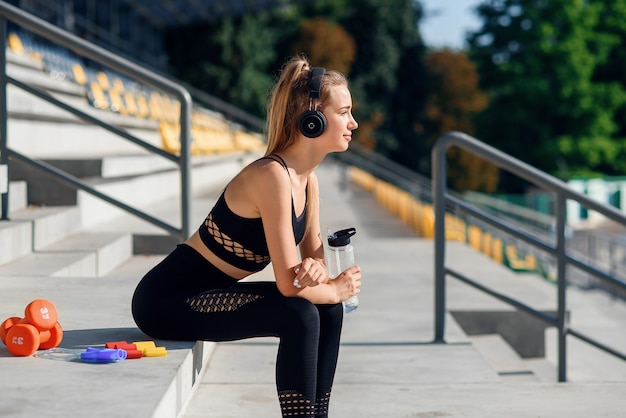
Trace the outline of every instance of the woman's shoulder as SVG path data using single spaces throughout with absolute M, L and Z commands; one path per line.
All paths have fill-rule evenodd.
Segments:
M 283 187 L 290 188 L 290 183 L 289 178 L 286 174 L 285 168 L 278 162 L 272 159 L 266 158 L 262 158 L 254 161 L 249 164 L 238 174 L 234 180 L 239 183 L 243 183 L 260 191 Z

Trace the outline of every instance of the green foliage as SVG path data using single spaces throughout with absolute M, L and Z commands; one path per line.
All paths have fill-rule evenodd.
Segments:
M 252 15 L 231 17 L 190 28 L 183 28 L 172 32 L 169 37 L 171 63 L 174 75 L 255 115 L 262 116 L 272 78 L 288 57 L 302 53 L 306 54 L 314 64 L 342 71 L 349 76 L 355 107 L 354 113 L 360 125 L 354 140 L 393 157 L 412 168 L 427 168 L 431 147 L 418 129 L 428 89 L 424 82 L 426 75 L 422 59 L 424 48 L 417 28 L 421 14 L 420 2 L 413 0 L 318 0 L 292 5 L 288 2 L 283 6 Z
M 460 131 L 473 135 L 473 116 L 485 109 L 487 105 L 486 94 L 478 89 L 478 78 L 474 64 L 470 61 L 465 53 L 448 50 L 440 51 L 432 51 L 426 56 L 424 61 L 429 74 L 428 81 L 430 88 L 422 124 L 425 138 L 431 146 L 440 136 L 450 131 Z M 448 174 L 450 187 L 460 191 L 469 190 L 488 192 L 494 191 L 498 182 L 498 168 L 475 156 L 458 148 L 453 147 L 448 152 Z
M 480 5 L 477 12 L 483 20 L 483 27 L 468 38 L 471 57 L 477 65 L 482 88 L 489 92 L 490 107 L 478 118 L 477 137 L 543 170 L 565 177 L 582 172 L 596 171 L 608 174 L 623 174 L 623 163 L 616 158 L 625 153 L 624 144 L 626 105 L 625 53 L 622 46 L 626 36 L 626 0 L 489 0 Z
M 356 54 L 356 46 L 353 39 L 341 26 L 326 19 L 327 18 L 319 17 L 303 20 L 300 25 L 300 40 L 294 45 L 294 53 L 306 52 L 310 60 L 314 65 L 335 70 L 345 74 L 349 74 Z M 340 55 L 336 51 L 341 51 Z
M 361 125 L 354 135 L 358 140 L 412 168 L 419 168 L 424 158 L 428 158 L 428 146 L 415 129 L 423 112 L 426 88 L 423 83 L 425 73 L 422 58 L 425 51 L 419 36 L 418 25 L 422 13 L 419 3 L 406 0 L 391 0 L 383 2 L 375 0 L 350 1 L 340 22 L 353 37 L 357 46 L 357 56 L 350 75 L 352 89 L 357 100 L 355 113 Z
M 265 113 L 266 100 L 273 81 L 268 69 L 277 60 L 277 52 L 275 46 L 278 36 L 275 30 L 271 29 L 274 17 L 270 11 L 264 11 L 256 14 L 233 17 L 228 17 L 218 22 L 209 22 L 204 24 L 179 29 L 170 33 L 168 39 L 172 72 L 177 77 L 196 87 L 216 96 L 252 113 L 260 116 Z

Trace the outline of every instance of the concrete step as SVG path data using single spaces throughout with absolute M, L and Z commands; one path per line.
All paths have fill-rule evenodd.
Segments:
M 29 277 L 96 277 L 96 259 L 94 253 L 76 252 L 70 253 L 33 253 L 6 264 L 0 266 L 0 276 Z
M 58 254 L 69 253 L 93 253 L 95 256 L 95 262 L 94 269 L 96 277 L 101 277 L 111 272 L 129 259 L 132 255 L 132 234 L 128 232 L 94 233 L 90 233 L 81 231 L 65 238 L 41 250 L 40 253 Z
M 31 253 L 32 249 L 33 225 L 31 222 L 21 221 L 0 221 L 0 265 L 7 263 Z
M 181 219 L 180 180 L 178 171 L 165 171 L 146 176 L 140 176 L 127 179 L 123 181 L 113 181 L 101 183 L 96 186 L 98 190 L 115 197 L 146 212 L 150 215 L 167 222 L 177 227 L 181 226 Z M 84 228 L 96 230 L 128 230 L 144 234 L 166 235 L 164 231 L 85 192 L 79 191 L 78 196 L 78 204 L 81 209 Z M 254 155 L 243 153 L 236 153 L 231 155 L 211 156 L 197 159 L 192 167 L 191 186 L 193 195 L 197 196 L 209 191 L 223 188 L 227 183 Z M 197 220 L 198 226 L 206 214 Z M 202 207 L 202 212 L 207 209 Z
M 48 246 L 5 264 L 0 265 L 0 276 L 37 276 L 60 277 L 100 277 L 112 271 L 132 256 L 132 238 L 130 233 L 91 234 L 80 232 L 64 238 Z
M 138 155 L 121 156 L 93 159 L 56 160 L 60 167 L 79 177 L 92 175 L 82 180 L 98 191 L 129 205 L 145 211 L 154 216 L 149 210 L 155 203 L 168 199 L 177 199 L 180 203 L 180 171 L 170 161 L 158 156 Z M 28 181 L 28 200 L 30 204 L 51 206 L 68 205 L 75 205 L 79 208 L 81 224 L 86 229 L 126 215 L 124 211 L 86 192 L 72 188 L 52 178 L 47 174 L 17 162 L 11 171 L 12 177 Z M 195 157 L 192 162 L 191 188 L 194 193 L 213 187 L 217 184 L 223 187 L 227 182 L 251 157 L 249 153 L 235 153 L 227 155 L 219 155 Z
M 82 179 L 87 178 L 94 178 L 111 179 L 148 174 L 157 172 L 176 169 L 177 165 L 173 162 L 157 155 L 142 153 L 102 156 L 68 158 L 54 159 L 43 159 L 43 161 L 60 169 L 74 176 Z
M 526 364 L 512 347 L 498 334 L 491 334 L 487 335 L 479 335 L 469 336 L 469 339 L 477 350 L 494 369 L 498 374 L 503 382 L 520 381 L 538 381 L 531 368 Z
M 44 207 L 36 206 L 29 206 L 27 208 L 13 212 L 10 217 L 11 221 L 16 222 L 18 221 L 32 223 L 32 251 L 36 251 L 41 250 L 71 234 L 76 233 L 81 227 L 80 211 L 78 207 L 72 206 Z
M 96 277 L 107 273 L 132 256 L 132 234 L 127 231 L 114 232 L 101 231 L 97 233 L 89 233 L 81 230 L 80 212 L 78 207 L 30 207 L 10 212 L 10 221 L 0 221 L 0 274 L 21 276 L 26 275 L 73 276 Z
M 558 377 L 557 368 L 553 363 L 548 360 L 544 358 L 529 358 L 524 360 L 524 362 L 533 373 L 533 374 L 538 381 L 547 383 L 554 382 L 558 381 Z
M 27 193 L 27 182 L 23 181 L 9 181 L 9 214 L 17 210 L 24 209 L 28 206 Z
M 194 383 L 211 355 L 214 343 L 196 342 L 152 341 L 168 350 L 165 357 L 144 358 L 109 364 L 93 364 L 38 357 L 14 357 L 0 343 L 0 386 L 4 395 L 0 398 L 1 416 L 22 417 L 44 416 L 52 418 L 72 416 L 97 417 L 113 416 L 167 418 L 176 417 L 190 397 Z M 82 351 L 87 347 L 102 347 L 108 341 L 147 341 L 151 339 L 136 328 L 129 310 L 133 290 L 144 267 L 136 272 L 130 260 L 121 267 L 122 275 L 114 271 L 100 280 L 87 277 L 65 277 L 57 280 L 42 276 L 14 277 L 0 274 L 1 298 L 0 311 L 1 317 L 22 316 L 27 303 L 36 298 L 44 298 L 53 302 L 59 313 L 59 322 L 64 330 L 64 337 L 59 348 Z

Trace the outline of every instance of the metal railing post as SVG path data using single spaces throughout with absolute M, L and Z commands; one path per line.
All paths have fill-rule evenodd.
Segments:
M 445 312 L 446 306 L 445 265 L 445 210 L 446 188 L 446 148 L 441 146 L 441 141 L 434 145 L 432 153 L 432 179 L 433 185 L 434 223 L 434 275 L 435 297 L 434 303 L 435 329 L 434 342 L 445 342 Z
M 7 32 L 7 22 L 5 18 L 0 17 L 0 36 L 2 39 L 0 46 L 0 165 L 7 165 L 8 179 L 10 174 L 8 166 L 7 135 L 7 85 L 6 62 Z M 7 186 L 7 191 L 0 195 L 1 199 L 0 204 L 1 220 L 9 220 L 9 191 Z
M 565 382 L 567 379 L 566 372 L 567 366 L 566 350 L 567 330 L 568 324 L 567 320 L 566 297 L 566 243 L 565 234 L 566 212 L 566 200 L 563 193 L 557 192 L 556 209 L 556 251 L 557 277 L 557 306 L 558 340 L 558 382 Z
M 435 342 L 444 342 L 445 298 L 445 280 L 447 276 L 455 278 L 514 307 L 532 315 L 552 327 L 556 327 L 558 331 L 558 382 L 567 382 L 567 337 L 572 336 L 616 357 L 626 361 L 626 354 L 596 340 L 570 327 L 566 299 L 568 265 L 584 271 L 610 284 L 626 290 L 626 283 L 615 278 L 604 272 L 573 257 L 568 254 L 566 241 L 567 199 L 575 200 L 589 210 L 593 210 L 622 225 L 626 225 L 626 216 L 616 208 L 596 201 L 588 196 L 573 190 L 560 180 L 477 140 L 465 134 L 457 132 L 450 132 L 437 140 L 432 151 L 432 181 L 435 218 L 435 260 Z M 554 257 L 557 269 L 557 314 L 553 315 L 534 309 L 522 302 L 471 279 L 445 265 L 445 210 L 451 206 L 516 238 Z M 556 244 L 537 238 L 526 232 L 511 226 L 488 213 L 477 208 L 473 208 L 446 190 L 446 149 L 451 146 L 458 146 L 532 183 L 556 194 L 555 222 Z
M 192 101 L 191 96 L 186 92 L 179 97 L 181 105 L 180 124 L 181 128 L 180 133 L 180 145 L 181 143 L 180 158 L 181 186 L 181 211 L 182 223 L 181 228 L 182 240 L 187 239 L 191 234 L 191 227 L 190 223 L 191 217 L 191 131 L 190 133 Z

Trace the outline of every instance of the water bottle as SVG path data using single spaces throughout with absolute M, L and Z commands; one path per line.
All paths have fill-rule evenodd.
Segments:
M 328 245 L 327 266 L 330 278 L 333 279 L 349 267 L 355 264 L 353 247 L 350 242 L 350 239 L 356 232 L 355 228 L 347 228 L 349 229 L 340 230 L 328 235 Z M 358 308 L 358 297 L 355 295 L 343 302 L 344 312 L 349 313 Z

